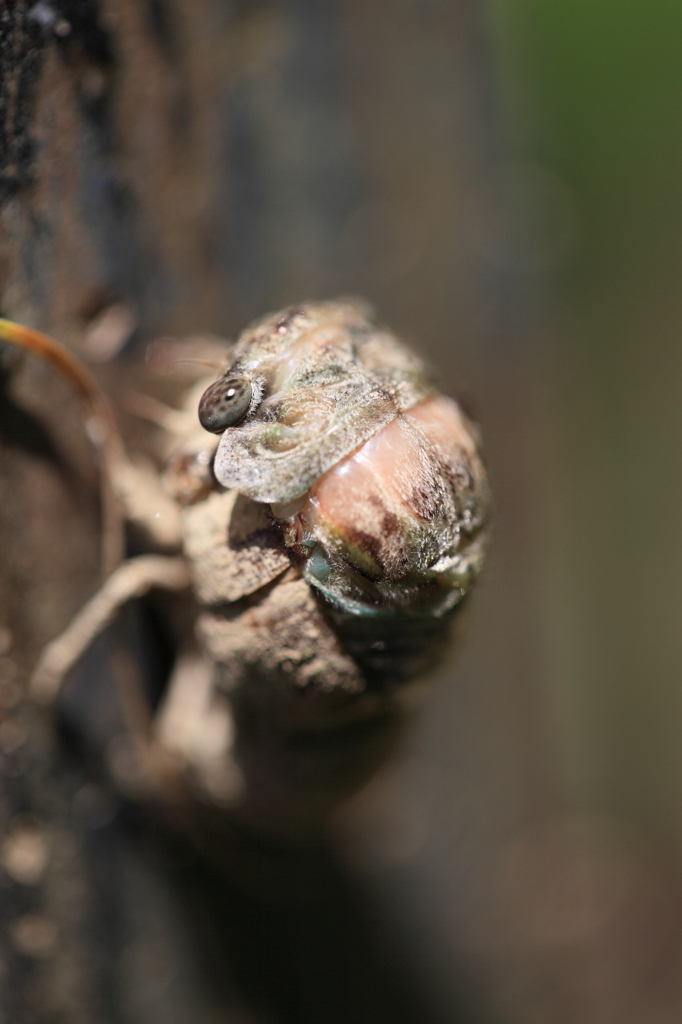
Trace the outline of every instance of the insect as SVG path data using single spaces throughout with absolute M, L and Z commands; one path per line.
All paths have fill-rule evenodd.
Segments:
M 89 405 L 89 431 L 102 460 L 106 581 L 64 633 L 47 647 L 33 677 L 34 695 L 53 700 L 65 675 L 122 603 L 154 586 L 175 590 L 191 587 L 196 608 L 196 635 L 179 654 L 159 709 L 135 734 L 138 752 L 151 774 L 176 773 L 201 801 L 229 807 L 238 819 L 288 832 L 312 827 L 381 763 L 404 715 L 409 693 L 438 661 L 458 613 L 482 568 L 488 512 L 488 492 L 477 432 L 456 402 L 439 394 L 424 363 L 389 331 L 376 325 L 361 301 L 305 303 L 259 320 L 243 333 L 216 380 L 197 382 L 182 413 L 153 403 L 146 410 L 174 435 L 174 452 L 160 478 L 145 476 L 127 459 L 106 400 L 86 369 L 56 342 L 5 321 L 0 322 L 0 338 L 29 347 L 76 383 Z M 149 554 L 115 564 L 124 516 L 144 525 L 150 547 L 161 546 L 165 554 Z

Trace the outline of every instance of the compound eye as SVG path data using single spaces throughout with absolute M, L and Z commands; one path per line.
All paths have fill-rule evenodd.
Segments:
M 221 433 L 226 429 L 239 423 L 247 413 L 252 400 L 252 386 L 246 377 L 234 376 L 220 379 L 212 384 L 204 393 L 199 404 L 198 414 L 201 425 L 206 430 L 213 433 Z

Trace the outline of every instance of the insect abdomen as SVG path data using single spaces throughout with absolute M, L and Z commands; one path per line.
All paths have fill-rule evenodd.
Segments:
M 372 677 L 400 682 L 424 670 L 435 658 L 455 609 L 460 605 L 480 569 L 485 501 L 485 480 L 472 429 L 454 402 L 437 394 L 395 418 L 390 424 L 323 475 L 311 489 L 299 514 L 305 534 L 316 543 L 305 569 L 306 578 L 323 596 L 328 613 L 347 648 Z

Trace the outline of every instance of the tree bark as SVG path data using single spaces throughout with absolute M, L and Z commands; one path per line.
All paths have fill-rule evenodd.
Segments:
M 385 316 L 433 348 L 454 321 L 460 325 L 460 355 L 473 333 L 461 223 L 464 185 L 488 145 L 482 42 L 476 14 L 466 3 L 284 0 L 59 0 L 49 3 L 6 0 L 0 7 L 0 306 L 1 314 L 51 333 L 95 365 L 132 446 L 144 445 L 144 432 L 125 410 L 125 396 L 139 381 L 139 355 L 156 335 L 210 332 L 230 337 L 252 317 L 294 301 L 357 291 L 378 302 Z M 121 617 L 116 632 L 95 643 L 58 715 L 32 705 L 24 693 L 28 674 L 45 643 L 61 631 L 97 586 L 99 531 L 96 476 L 77 398 L 44 366 L 5 348 L 0 351 L 0 639 L 1 1019 L 22 1022 L 245 1022 L 424 1021 L 434 1017 L 427 997 L 410 978 L 407 956 L 383 944 L 358 895 L 326 850 L 288 854 L 227 841 L 225 858 L 238 866 L 228 879 L 142 805 L 121 800 L 101 768 L 120 729 L 110 678 L 112 646 L 122 645 L 156 686 L 173 648 L 158 604 L 134 606 Z M 124 346 L 114 354 L 92 349 L 93 323 L 113 305 L 128 319 Z M 249 887 L 237 882 L 248 865 Z

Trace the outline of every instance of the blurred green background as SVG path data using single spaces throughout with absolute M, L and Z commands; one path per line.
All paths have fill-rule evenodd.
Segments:
M 680 512 L 682 404 L 681 400 L 682 132 L 682 8 L 673 3 L 592 3 L 501 3 L 490 7 L 505 91 L 510 148 L 556 173 L 569 188 L 575 211 L 575 235 L 570 251 L 548 281 L 550 306 L 538 330 L 537 347 L 553 394 L 550 441 L 552 522 L 546 539 L 554 572 L 547 582 L 553 599 L 548 627 L 550 674 L 557 688 L 568 793 L 579 803 L 627 813 L 677 839 L 680 831 L 682 611 Z

